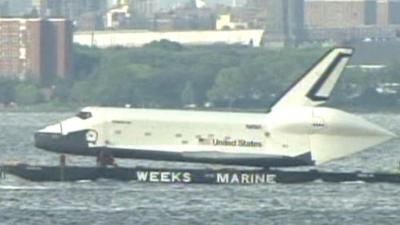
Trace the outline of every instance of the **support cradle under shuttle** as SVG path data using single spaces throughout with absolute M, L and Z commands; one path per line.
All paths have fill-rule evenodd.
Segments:
M 394 134 L 355 115 L 336 109 L 319 106 L 328 100 L 334 87 L 353 54 L 353 48 L 334 48 L 324 56 L 283 94 L 272 106 L 268 113 L 243 113 L 142 109 L 95 107 L 87 107 L 73 117 L 35 132 L 35 147 L 53 152 L 92 156 L 97 156 L 102 153 L 107 153 L 119 158 L 126 158 L 235 165 L 265 167 L 281 167 L 315 165 L 346 156 L 394 138 Z

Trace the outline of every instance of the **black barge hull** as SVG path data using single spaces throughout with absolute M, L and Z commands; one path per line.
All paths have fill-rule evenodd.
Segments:
M 195 184 L 259 184 L 282 183 L 303 183 L 319 181 L 326 182 L 342 182 L 391 183 L 400 183 L 400 173 L 387 173 L 339 172 L 326 172 L 314 170 L 304 171 L 291 171 L 256 169 L 251 170 L 239 169 L 223 169 L 219 170 L 209 169 L 184 169 L 154 168 L 136 167 L 132 168 L 124 167 L 78 167 L 72 166 L 68 167 L 48 166 L 34 166 L 23 164 L 21 165 L 5 165 L 0 167 L 0 171 L 3 177 L 8 174 L 13 175 L 28 180 L 38 182 L 59 182 L 63 181 L 68 182 L 84 180 L 89 180 L 108 179 L 122 181 L 132 181 L 152 183 L 172 183 Z

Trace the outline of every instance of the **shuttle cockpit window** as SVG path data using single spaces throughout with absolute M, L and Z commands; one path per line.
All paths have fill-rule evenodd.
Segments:
M 80 111 L 76 116 L 81 119 L 85 120 L 90 118 L 92 117 L 92 113 L 90 112 Z

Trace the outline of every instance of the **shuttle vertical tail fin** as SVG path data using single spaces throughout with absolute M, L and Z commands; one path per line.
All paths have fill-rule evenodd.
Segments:
M 304 75 L 296 82 L 272 105 L 271 109 L 274 110 L 281 108 L 300 106 L 316 106 L 324 103 L 329 99 L 330 95 L 338 80 L 353 54 L 354 50 L 350 48 L 335 48 L 331 50 L 324 56 Z

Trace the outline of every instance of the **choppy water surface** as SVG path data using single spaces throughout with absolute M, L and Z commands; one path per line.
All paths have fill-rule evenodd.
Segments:
M 243 186 L 179 185 L 127 183 L 104 180 L 95 182 L 57 183 L 35 183 L 8 176 L 6 180 L 0 180 L 0 224 L 169 224 L 323 224 L 400 224 L 400 185 L 381 184 L 345 183 L 340 184 L 318 183 L 287 185 L 282 184 Z M 58 155 L 35 149 L 32 145 L 33 140 L 32 135 L 34 131 L 69 115 L 57 113 L 0 113 L 0 164 L 15 160 L 39 164 L 57 164 Z M 321 166 L 321 169 L 349 171 L 357 170 L 370 171 L 394 171 L 400 159 L 400 141 L 394 141 L 350 157 Z M 370 120 L 400 134 L 400 115 L 373 114 L 363 116 Z M 171 166 L 171 163 L 140 161 L 125 161 L 118 161 L 124 165 L 138 165 Z M 73 164 L 94 165 L 94 158 L 74 157 L 68 163 Z

